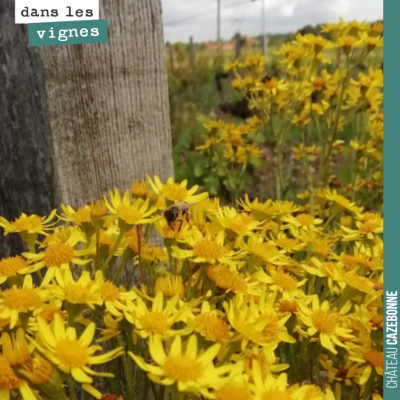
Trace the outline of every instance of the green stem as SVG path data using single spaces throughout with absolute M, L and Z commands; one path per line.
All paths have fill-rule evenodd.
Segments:
M 325 186 L 328 182 L 329 172 L 329 162 L 333 148 L 333 144 L 336 138 L 340 117 L 342 104 L 343 102 L 345 89 L 349 78 L 350 78 L 349 63 L 349 55 L 346 58 L 346 69 L 347 73 L 342 82 L 341 90 L 337 106 L 336 114 L 333 126 L 331 138 L 328 149 L 328 151 L 325 157 L 324 164 L 324 182 Z
M 113 280 L 114 283 L 117 284 L 119 283 L 120 277 L 125 266 L 129 259 L 129 251 L 130 250 L 126 251 L 125 250 L 123 258 L 119 266 L 116 274 L 114 279 Z
M 112 258 L 123 238 L 126 231 L 126 229 L 125 227 L 121 227 L 120 230 L 120 232 L 109 254 L 102 267 L 102 270 L 105 271 Z
M 129 361 L 126 353 L 125 351 L 122 355 L 122 360 L 124 372 L 126 380 L 128 394 L 129 400 L 133 400 L 134 398 L 134 377 L 132 365 Z M 126 347 L 124 342 L 122 339 L 122 335 L 118 335 L 117 337 L 117 341 L 118 345 L 125 348 Z
M 69 396 L 71 400 L 77 400 L 76 392 L 75 387 L 75 381 L 71 375 L 69 378 L 68 376 L 68 378 Z

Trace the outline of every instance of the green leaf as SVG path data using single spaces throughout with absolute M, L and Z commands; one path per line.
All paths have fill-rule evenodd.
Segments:
M 351 183 L 351 181 L 352 175 L 351 177 L 352 169 L 352 165 L 349 163 L 345 163 L 347 164 L 344 164 L 340 167 L 337 175 L 338 179 L 342 184 L 342 185 L 346 185 Z
M 211 175 L 204 179 L 204 184 L 206 189 L 210 194 L 214 196 L 218 194 L 220 186 L 220 180 L 215 176 Z
M 204 173 L 206 165 L 206 161 L 207 160 L 199 158 L 201 159 L 198 159 L 194 167 L 194 176 L 197 178 L 201 177 Z

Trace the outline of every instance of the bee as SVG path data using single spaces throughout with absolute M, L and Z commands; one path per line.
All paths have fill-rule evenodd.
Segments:
M 163 214 L 165 219 L 166 219 L 169 227 L 173 229 L 173 228 L 172 224 L 177 221 L 180 220 L 179 230 L 180 230 L 183 223 L 183 221 L 182 217 L 186 217 L 187 222 L 189 222 L 189 211 L 190 207 L 194 204 L 190 203 L 182 202 L 181 203 L 170 206 L 167 210 L 165 210 Z

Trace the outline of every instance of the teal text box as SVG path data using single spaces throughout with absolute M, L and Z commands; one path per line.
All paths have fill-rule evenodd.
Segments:
M 98 43 L 108 43 L 108 33 L 107 22 L 106 18 L 101 20 L 67 21 L 43 23 L 36 23 L 28 24 L 29 42 L 29 47 L 38 46 L 64 45 Z
M 400 188 L 399 181 L 400 161 L 399 154 L 400 146 L 399 123 L 399 105 L 400 83 L 399 75 L 400 51 L 398 24 L 400 12 L 400 0 L 384 0 L 384 230 L 384 319 L 385 323 L 384 330 L 383 388 L 383 400 L 400 400 L 400 379 L 399 374 L 400 360 L 400 313 L 399 309 L 400 287 L 399 229 L 400 223 L 399 201 L 400 197 Z

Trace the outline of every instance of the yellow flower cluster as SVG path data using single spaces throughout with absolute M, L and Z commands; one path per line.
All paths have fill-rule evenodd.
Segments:
M 84 390 L 86 398 L 135 400 L 139 389 L 160 399 L 272 400 L 341 400 L 341 392 L 350 387 L 365 399 L 378 399 L 382 392 L 383 266 L 382 215 L 366 212 L 348 199 L 328 189 L 318 191 L 314 217 L 309 213 L 308 206 L 286 201 L 240 199 L 240 210 L 221 205 L 204 193 L 196 195 L 197 187 L 188 188 L 186 182 L 177 183 L 171 178 L 165 183 L 156 178 L 147 182 L 133 182 L 131 190 L 122 194 L 116 189 L 102 200 L 77 210 L 63 205 L 60 216 L 54 212 L 47 218 L 22 214 L 16 221 L 0 220 L 6 234 L 17 233 L 29 244 L 29 252 L 0 260 L 0 399 L 49 400 L 76 399 L 78 385 Z M 99 378 L 112 378 L 106 385 L 113 393 L 101 393 L 95 386 Z M 152 242 L 154 230 L 160 234 L 164 245 Z M 94 366 L 105 363 L 107 367 L 100 370 Z
M 383 166 L 383 67 L 376 62 L 383 43 L 383 25 L 341 21 L 324 25 L 319 36 L 312 34 L 297 34 L 293 41 L 283 44 L 276 54 L 278 66 L 273 73 L 264 56 L 252 54 L 243 60 L 237 60 L 227 65 L 225 69 L 232 75 L 232 86 L 246 97 L 250 109 L 254 114 L 245 124 L 237 126 L 219 121 L 210 121 L 204 125 L 207 132 L 206 142 L 197 149 L 210 152 L 213 168 L 227 176 L 226 187 L 231 192 L 234 203 L 238 198 L 237 192 L 243 188 L 243 178 L 246 174 L 249 164 L 261 169 L 261 164 L 253 160 L 264 153 L 266 159 L 275 161 L 275 181 L 277 198 L 283 198 L 290 188 L 290 179 L 285 168 L 288 163 L 286 154 L 291 147 L 295 159 L 300 162 L 305 174 L 311 209 L 315 199 L 315 188 L 340 182 L 334 176 L 339 173 L 337 165 L 345 165 L 346 176 L 341 184 L 346 192 L 364 206 L 370 207 L 382 203 Z

